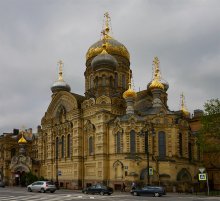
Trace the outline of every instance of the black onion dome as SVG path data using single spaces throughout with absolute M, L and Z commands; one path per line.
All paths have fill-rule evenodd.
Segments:
M 91 65 L 94 71 L 95 70 L 102 68 L 107 68 L 113 70 L 115 70 L 118 64 L 117 60 L 112 56 L 113 55 L 108 54 L 104 49 L 102 53 L 98 55 L 92 60 Z
M 70 87 L 65 81 L 61 80 L 57 80 L 56 83 L 55 81 L 51 88 L 51 91 L 54 93 L 60 91 L 66 91 L 70 92 L 71 88 Z

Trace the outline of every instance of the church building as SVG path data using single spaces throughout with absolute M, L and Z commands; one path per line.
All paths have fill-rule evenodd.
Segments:
M 198 167 L 200 163 L 200 155 L 196 142 L 196 137 L 191 133 L 189 122 L 190 116 L 183 103 L 180 111 L 170 111 L 167 102 L 169 84 L 161 77 L 159 60 L 156 56 L 153 61 L 154 70 L 152 79 L 148 84 L 146 89 L 136 93 L 131 87 L 132 70 L 130 66 L 130 56 L 126 47 L 111 36 L 111 30 L 109 24 L 110 17 L 106 12 L 104 29 L 102 33 L 102 38 L 91 46 L 86 53 L 85 82 L 85 96 L 72 92 L 70 86 L 63 80 L 63 62 L 59 61 L 59 79 L 51 86 L 52 98 L 47 110 L 41 121 L 41 128 L 38 134 L 38 159 L 40 163 L 40 174 L 46 178 L 58 181 L 60 185 L 69 188 L 78 189 L 99 182 L 109 185 L 119 190 L 124 181 L 128 185 L 132 182 L 165 185 L 169 188 L 180 185 L 185 188 L 197 181 Z
M 89 47 L 86 56 L 86 63 L 84 75 L 85 79 L 85 95 L 76 94 L 64 80 L 63 71 L 63 61 L 59 61 L 59 73 L 58 78 L 51 87 L 51 101 L 42 119 L 36 136 L 32 143 L 36 146 L 35 153 L 31 158 L 25 157 L 29 165 L 29 169 L 23 168 L 24 172 L 32 171 L 43 177 L 57 182 L 61 188 L 78 189 L 97 183 L 102 183 L 112 187 L 116 190 L 120 190 L 123 182 L 129 187 L 133 181 L 138 184 L 161 185 L 166 186 L 166 190 L 180 189 L 185 191 L 198 181 L 198 171 L 202 157 L 196 143 L 196 137 L 190 129 L 190 115 L 185 106 L 183 97 L 180 111 L 171 111 L 167 105 L 169 84 L 162 78 L 159 59 L 155 57 L 153 61 L 153 75 L 145 90 L 135 92 L 132 86 L 132 70 L 130 66 L 130 57 L 129 52 L 125 46 L 114 38 L 111 33 L 109 13 L 105 13 L 104 28 L 101 39 Z M 22 160 L 18 156 L 14 162 L 15 163 L 7 166 L 14 168 L 12 172 L 17 171 L 16 160 Z M 36 164 L 33 171 L 32 165 Z

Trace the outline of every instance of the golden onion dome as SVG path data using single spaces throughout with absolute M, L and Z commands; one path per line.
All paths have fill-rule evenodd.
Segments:
M 185 116 L 188 116 L 190 114 L 188 110 L 184 108 L 181 109 L 183 110 L 181 110 Z
M 151 82 L 151 83 L 149 87 L 149 89 L 157 89 L 155 88 L 160 89 L 164 90 L 164 86 L 159 80 L 155 79 Z
M 108 43 L 108 47 L 107 45 L 106 50 L 109 54 L 114 55 L 118 55 L 124 57 L 129 60 L 130 60 L 130 55 L 126 47 L 121 43 L 109 36 L 108 35 L 105 39 L 105 41 L 101 40 L 100 40 L 92 45 L 88 50 L 86 54 L 86 60 L 88 60 L 96 56 L 102 52 L 103 50 L 103 43 Z
M 28 142 L 26 140 L 23 136 L 23 134 L 22 136 L 19 140 L 18 143 L 20 144 L 24 144 Z
M 123 93 L 123 98 L 125 99 L 131 97 L 131 98 L 135 98 L 136 96 L 136 92 L 132 89 L 129 87 L 130 88 Z

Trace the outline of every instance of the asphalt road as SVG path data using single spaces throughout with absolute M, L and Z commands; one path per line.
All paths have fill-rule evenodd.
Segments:
M 89 195 L 83 194 L 79 191 L 69 190 L 62 190 L 64 189 L 59 190 L 54 193 L 43 193 L 31 192 L 27 192 L 26 188 L 12 187 L 8 187 L 4 188 L 0 188 L 0 201 L 76 201 L 89 200 L 91 201 L 91 199 L 98 200 L 102 200 L 109 201 L 107 200 L 120 201 L 134 201 L 132 200 L 139 201 L 155 201 L 159 200 L 168 201 L 220 201 L 220 197 L 215 197 L 199 196 L 193 195 L 179 194 L 169 193 L 165 196 L 159 197 L 133 196 L 128 192 L 123 193 L 119 192 L 115 192 L 111 195 L 110 196 L 106 195 L 105 196 L 97 195 Z

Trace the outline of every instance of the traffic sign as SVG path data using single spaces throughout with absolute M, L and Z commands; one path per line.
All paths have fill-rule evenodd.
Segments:
M 199 180 L 202 181 L 206 181 L 206 174 L 205 173 L 201 173 L 200 175 L 199 173 Z
M 205 170 L 206 169 L 202 167 L 200 168 L 199 169 L 200 173 L 203 173 Z
M 151 175 L 152 177 L 153 173 L 153 168 L 149 168 L 149 175 Z
M 61 170 L 58 170 L 58 176 L 61 176 L 62 174 Z

